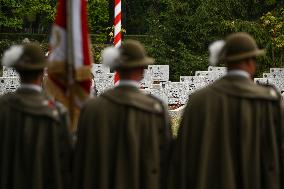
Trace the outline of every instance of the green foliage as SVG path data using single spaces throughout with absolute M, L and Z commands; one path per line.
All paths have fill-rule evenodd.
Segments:
M 20 1 L 16 0 L 1 0 L 0 13 L 0 23 L 1 29 L 16 31 L 19 29 L 28 28 L 30 29 L 29 32 L 46 33 L 48 32 L 50 27 L 54 20 L 56 13 L 56 0 L 24 0 Z M 109 19 L 108 10 L 108 0 L 88 0 L 88 19 L 90 31 L 97 34 L 105 34 L 100 36 L 99 35 L 101 43 L 102 42 L 106 41 L 106 34 L 105 29 L 107 25 Z
M 26 0 L 22 2 L 22 6 L 19 9 L 19 11 L 31 26 L 34 22 L 35 23 L 38 25 L 38 28 L 43 28 L 47 29 L 52 23 L 55 17 L 56 9 L 56 4 L 49 0 Z
M 171 117 L 170 121 L 171 123 L 171 128 L 173 135 L 174 138 L 176 138 L 178 134 L 178 129 L 179 131 L 181 121 L 181 117 Z
M 16 0 L 1 0 L 0 11 L 0 28 L 6 28 L 21 29 L 22 27 L 23 21 L 18 13 L 17 9 L 20 7 L 20 3 L 19 5 Z
M 223 38 L 230 33 L 242 31 L 247 32 L 254 36 L 259 46 L 267 50 L 267 56 L 263 58 L 259 59 L 259 76 L 263 71 L 267 71 L 269 67 L 282 66 L 283 62 L 283 17 L 283 8 L 278 8 L 283 6 L 282 2 L 278 1 L 269 1 L 261 0 L 255 1 L 233 0 L 193 0 L 189 1 L 185 0 L 157 0 L 164 8 L 160 10 L 153 8 L 153 13 L 149 18 L 150 28 L 149 32 L 152 37 L 152 42 L 148 43 L 148 49 L 151 55 L 155 57 L 158 64 L 169 64 L 171 72 L 170 79 L 177 81 L 180 75 L 188 75 L 192 74 L 197 70 L 203 70 L 207 68 L 208 47 L 211 42 Z
M 14 0 L 10 1 L 6 0 L 1 0 L 2 2 L 0 17 L 1 19 L 0 25 L 4 28 L 15 30 L 25 28 L 31 28 L 32 26 L 38 31 L 46 31 L 49 27 L 53 20 L 55 15 L 55 5 L 56 5 L 53 1 L 47 0 L 28 0 L 18 1 Z
M 267 49 L 267 56 L 259 59 L 259 75 L 264 71 L 268 71 L 269 67 L 283 66 L 284 42 L 284 31 L 283 27 L 284 17 L 284 5 L 283 0 L 183 0 L 138 0 L 134 1 L 126 0 L 122 2 L 124 13 L 123 15 L 125 20 L 124 26 L 127 30 L 127 34 L 145 34 L 149 37 L 138 38 L 144 43 L 149 54 L 155 58 L 157 64 L 170 64 L 170 79 L 174 81 L 179 80 L 179 75 L 192 75 L 197 70 L 205 70 L 208 65 L 208 45 L 215 40 L 221 39 L 232 32 L 244 31 L 249 33 L 255 37 L 259 47 Z M 25 31 L 28 27 L 30 33 L 35 33 L 34 27 L 39 32 L 46 33 L 49 31 L 49 27 L 53 22 L 55 16 L 56 0 L 0 0 L 0 29 L 6 31 Z M 97 35 L 92 35 L 93 49 L 95 60 L 99 62 L 100 52 L 105 46 L 104 44 L 109 42 L 112 27 L 109 23 L 109 1 L 105 0 L 88 0 L 88 20 L 91 33 L 95 33 Z M 0 42 L 0 54 L 9 42 L 5 41 L 8 38 L 4 38 L 5 40 Z M 44 40 L 44 44 L 46 44 L 47 36 Z M 129 38 L 137 38 L 137 36 L 132 36 Z M 13 37 L 9 38 L 12 42 Z M 29 39 L 33 40 L 30 36 Z
M 88 17 L 89 27 L 91 32 L 95 33 L 98 31 L 102 31 L 107 27 L 107 23 L 109 18 L 108 11 L 108 2 L 105 0 L 89 0 L 88 3 Z
M 275 10 L 274 12 L 269 12 L 265 14 L 265 15 L 261 17 L 261 23 L 264 28 L 268 31 L 269 31 L 270 37 L 272 38 L 274 45 L 278 48 L 284 48 L 284 25 L 283 27 L 284 21 L 284 8 L 280 8 L 282 9 Z

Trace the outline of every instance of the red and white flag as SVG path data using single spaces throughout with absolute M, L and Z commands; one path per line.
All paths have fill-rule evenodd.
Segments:
M 91 66 L 92 60 L 90 44 L 90 40 L 88 32 L 87 9 L 86 0 L 58 0 L 57 13 L 52 29 L 50 40 L 50 44 L 51 50 L 49 55 L 48 78 L 46 83 L 48 91 L 58 100 L 70 108 L 71 104 L 80 107 L 85 100 L 89 97 L 91 85 Z M 70 102 L 70 96 L 72 97 Z

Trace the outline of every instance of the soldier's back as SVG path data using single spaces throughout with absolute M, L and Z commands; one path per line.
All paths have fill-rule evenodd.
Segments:
M 1 155 L 0 160 L 0 172 L 1 170 L 0 188 L 30 189 L 47 188 L 51 188 L 60 189 L 66 187 L 66 182 L 70 169 L 67 172 L 68 167 L 63 167 L 63 157 L 66 162 L 70 162 L 71 148 L 66 129 L 66 125 L 63 125 L 60 120 L 60 115 L 57 109 L 40 93 L 36 91 L 27 89 L 20 89 L 15 92 L 5 95 L 0 98 L 0 151 Z M 63 153 L 63 148 L 65 149 Z
M 113 188 L 121 189 L 152 188 L 159 188 L 162 171 L 160 164 L 167 150 L 169 143 L 171 137 L 164 107 L 158 100 L 142 93 L 137 88 L 131 87 L 117 87 L 101 95 L 102 96 L 89 102 L 83 110 L 79 122 L 78 143 L 75 160 L 74 181 L 75 179 L 74 188 L 98 188 L 102 189 Z M 79 163 L 83 160 L 87 160 L 83 166 Z M 85 174 L 83 179 L 82 173 Z

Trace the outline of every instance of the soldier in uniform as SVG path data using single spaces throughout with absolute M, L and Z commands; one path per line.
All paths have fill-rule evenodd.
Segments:
M 271 87 L 266 87 L 255 84 L 252 79 L 256 69 L 256 56 L 263 55 L 264 51 L 258 48 L 255 41 L 249 34 L 240 32 L 229 35 L 226 39 L 218 60 L 226 63 L 228 70 L 228 74 L 211 85 L 195 93 L 190 97 L 186 108 L 183 117 L 177 140 L 175 146 L 170 171 L 168 188 L 174 189 L 186 189 L 190 188 L 199 189 L 279 189 L 284 187 L 283 163 L 284 159 L 283 154 L 283 120 L 281 102 L 281 96 Z
M 100 189 L 157 189 L 161 187 L 166 171 L 168 152 L 171 136 L 167 110 L 161 101 L 149 95 L 145 94 L 139 90 L 139 82 L 143 76 L 144 67 L 154 62 L 153 58 L 147 57 L 143 46 L 138 41 L 130 40 L 122 44 L 119 50 L 119 56 L 116 60 L 115 65 L 115 69 L 119 74 L 121 80 L 115 88 L 108 91 L 95 99 L 90 100 L 81 111 L 78 127 L 78 141 L 74 159 L 75 159 L 73 185 L 73 189 L 89 189 L 93 188 Z
M 45 66 L 45 57 L 38 45 L 31 43 L 13 46 L 5 52 L 2 60 L 2 64 L 16 69 L 20 76 L 21 82 L 21 86 L 13 93 L 8 93 L 0 98 L 0 188 L 27 189 L 58 189 L 69 188 L 68 183 L 70 182 L 71 148 L 67 127 L 63 122 L 64 118 L 60 110 L 45 97 L 42 92 L 41 83 L 43 75 L 43 70 Z

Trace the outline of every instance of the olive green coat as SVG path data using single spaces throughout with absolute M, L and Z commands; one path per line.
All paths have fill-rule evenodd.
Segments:
M 174 189 L 278 189 L 283 188 L 284 175 L 283 174 L 283 123 L 281 113 L 281 105 L 280 98 L 273 88 L 256 85 L 251 80 L 236 76 L 226 76 L 206 88 L 201 90 L 190 96 L 189 101 L 184 113 L 178 137 L 174 149 L 173 157 L 169 175 L 169 188 Z
M 119 86 L 107 92 L 96 99 L 91 100 L 83 109 L 79 121 L 78 142 L 75 157 L 73 184 L 73 189 L 157 189 L 161 187 L 163 176 L 166 171 L 169 144 L 171 140 L 170 128 L 168 124 L 168 116 L 166 111 L 162 104 L 155 98 L 145 95 L 136 88 L 128 86 Z
M 0 98 L 0 189 L 60 189 L 67 188 L 68 180 L 68 174 L 70 179 L 70 157 L 71 153 L 69 140 L 66 126 L 63 122 L 63 116 L 62 112 L 49 103 L 49 101 L 40 93 L 31 89 L 18 89 L 16 92 L 5 95 Z

